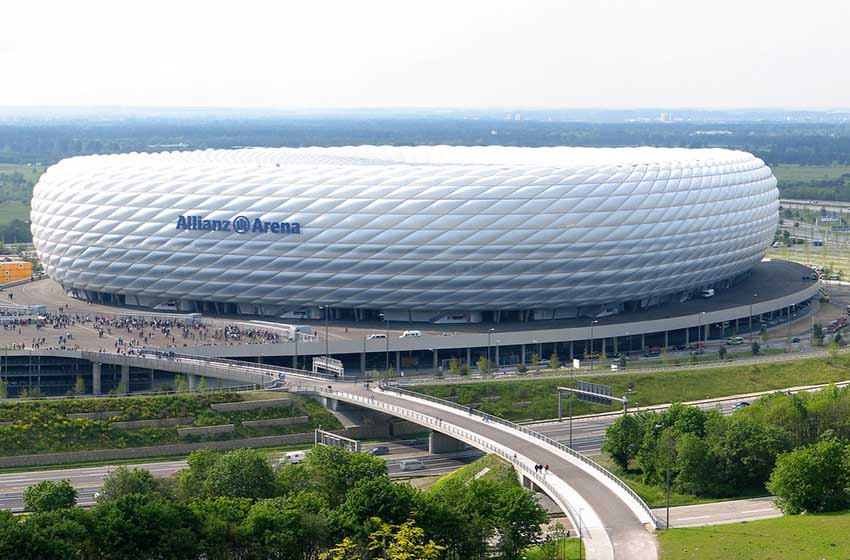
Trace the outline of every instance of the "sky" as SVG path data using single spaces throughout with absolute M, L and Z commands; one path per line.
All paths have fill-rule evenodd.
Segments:
M 4 3 L 0 53 L 0 106 L 169 106 L 277 108 L 629 108 L 652 107 L 727 108 L 850 108 L 850 40 L 847 36 L 850 3 L 843 0 L 720 0 L 596 1 L 360 0 L 236 1 L 152 0 L 73 1 L 19 0 Z

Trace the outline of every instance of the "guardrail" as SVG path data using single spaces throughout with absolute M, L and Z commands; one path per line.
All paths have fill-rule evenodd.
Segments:
M 581 517 L 565 496 L 546 479 L 546 475 L 535 472 L 531 466 L 520 460 L 515 453 L 507 451 L 503 446 L 493 445 L 490 440 L 478 436 L 474 431 L 465 429 L 446 422 L 442 419 L 378 400 L 321 386 L 313 386 L 313 389 L 299 388 L 292 392 L 305 391 L 342 397 L 346 400 L 364 403 L 373 408 L 378 408 L 390 413 L 394 416 L 413 420 L 420 425 L 435 427 L 439 432 L 451 434 L 464 441 L 480 449 L 495 453 L 516 467 L 526 476 L 534 480 L 535 484 L 544 489 L 549 496 L 570 516 L 574 523 L 578 523 Z
M 470 414 L 474 414 L 491 423 L 496 423 L 529 435 L 548 444 L 581 461 L 605 476 L 626 492 L 644 511 L 657 527 L 661 526 L 659 521 L 650 508 L 633 490 L 614 474 L 586 456 L 557 441 L 529 428 L 489 414 L 445 400 L 394 386 L 384 386 L 384 390 L 395 392 L 400 395 L 428 401 Z

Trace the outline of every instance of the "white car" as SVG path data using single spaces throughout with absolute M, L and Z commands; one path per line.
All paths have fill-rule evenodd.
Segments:
M 423 470 L 425 469 L 425 465 L 422 461 L 415 459 L 407 459 L 399 462 L 399 469 L 402 471 Z
M 421 331 L 417 330 L 410 330 L 408 331 L 404 331 L 402 335 L 399 336 L 399 338 L 403 338 L 418 337 L 422 336 L 422 335 Z
M 381 333 L 372 333 L 366 337 L 367 340 L 371 340 L 386 339 L 386 335 Z

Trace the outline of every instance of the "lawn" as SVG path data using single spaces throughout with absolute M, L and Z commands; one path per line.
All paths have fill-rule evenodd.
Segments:
M 12 164 L 0 163 L 0 174 L 5 173 L 20 173 L 30 182 L 35 183 L 43 172 L 46 170 L 46 166 L 33 166 L 21 164 Z
M 791 164 L 779 164 L 771 167 L 771 168 L 780 185 L 784 182 L 795 183 L 834 179 L 840 177 L 841 175 L 850 173 L 850 166 L 803 166 Z
M 579 542 L 578 538 L 567 538 L 558 540 L 558 555 L 555 557 L 559 560 L 578 560 L 586 556 L 579 554 Z M 535 546 L 526 550 L 523 556 L 526 560 L 547 560 L 553 556 L 547 556 L 540 546 Z
M 632 406 L 639 406 L 706 399 L 811 384 L 836 382 L 850 379 L 850 355 L 839 355 L 834 367 L 830 358 L 815 358 L 777 363 L 742 365 L 695 370 L 684 370 L 594 378 L 589 380 L 611 385 L 614 395 L 623 395 L 630 389 L 629 399 Z M 537 420 L 557 418 L 557 386 L 569 385 L 570 379 L 561 378 L 549 380 L 507 381 L 419 386 L 415 390 L 434 396 L 452 398 L 461 405 L 475 405 L 482 410 L 512 420 Z M 606 406 L 575 401 L 572 412 L 576 415 L 614 410 L 620 410 L 620 406 Z M 567 401 L 565 397 L 563 413 L 567 414 Z
M 465 483 L 475 478 L 475 476 L 480 474 L 479 478 L 491 480 L 508 481 L 516 482 L 513 466 L 509 463 L 496 455 L 487 455 L 450 473 L 443 476 L 434 483 L 431 488 L 436 490 L 450 480 L 459 480 Z
M 4 201 L 0 206 L 0 224 L 11 222 L 12 220 L 16 219 L 24 221 L 29 220 L 30 212 L 30 205 L 15 201 Z
M 674 529 L 658 532 L 662 560 L 760 560 L 803 559 L 834 560 L 850 558 L 850 512 L 843 513 L 791 516 L 759 521 L 704 527 Z

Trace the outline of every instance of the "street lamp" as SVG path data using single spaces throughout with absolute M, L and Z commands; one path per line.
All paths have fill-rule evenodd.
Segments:
M 579 521 L 578 525 L 579 547 L 579 560 L 582 560 L 583 547 L 582 536 L 582 518 L 583 508 L 579 508 Z
M 594 325 L 598 323 L 598 320 L 592 320 L 590 327 L 590 353 L 589 357 L 590 363 L 590 371 L 592 372 L 593 368 L 594 346 L 594 337 L 593 333 Z
M 388 383 L 389 367 L 389 320 L 384 313 L 379 313 L 379 317 L 385 320 L 386 324 L 386 334 L 385 338 L 386 342 L 386 354 L 385 373 L 384 380 L 386 385 Z
M 670 505 L 670 473 L 671 451 L 671 446 L 668 442 L 665 446 L 667 451 L 666 474 L 666 515 L 665 528 L 670 529 L 669 517 Z M 664 427 L 660 424 L 656 424 L 654 428 L 659 429 Z
M 749 338 L 751 345 L 752 343 L 752 321 L 753 313 L 752 311 L 753 301 L 758 295 L 757 293 L 753 293 L 753 298 L 750 303 L 749 308 Z
M 703 340 L 702 321 L 706 313 L 707 312 L 703 311 L 698 315 L 699 322 L 698 331 L 698 350 L 702 348 L 704 344 Z
M 490 328 L 487 333 L 488 338 L 488 342 L 487 344 L 488 348 L 487 359 L 487 372 L 488 374 L 491 367 L 491 360 L 490 356 L 491 352 L 491 336 L 495 329 L 494 328 Z

